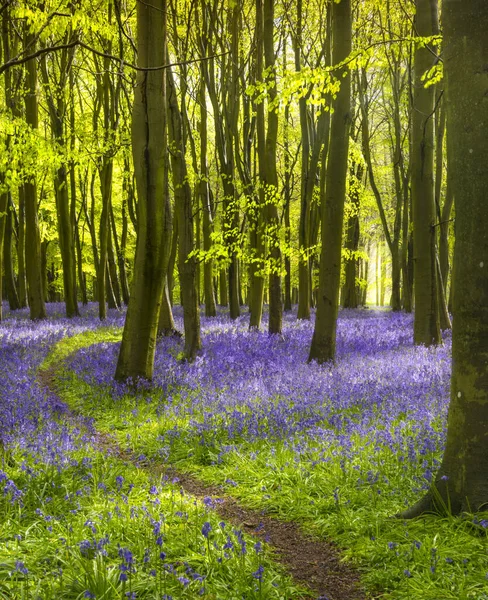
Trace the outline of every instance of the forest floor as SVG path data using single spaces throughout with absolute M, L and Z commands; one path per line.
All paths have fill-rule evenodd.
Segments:
M 250 535 L 266 542 L 271 547 L 276 558 L 298 583 L 309 589 L 312 593 L 309 598 L 325 600 L 362 600 L 366 598 L 365 592 L 361 589 L 359 572 L 350 565 L 341 561 L 340 549 L 331 541 L 306 534 L 296 522 L 285 521 L 268 516 L 265 511 L 244 506 L 237 500 L 223 491 L 222 486 L 207 484 L 193 476 L 159 461 L 151 461 L 144 464 L 144 468 L 157 478 L 164 477 L 178 484 L 185 493 L 201 501 L 212 498 L 214 510 L 222 519 Z M 134 452 L 122 449 L 112 437 L 106 434 L 95 432 L 96 447 L 103 452 L 116 457 L 124 463 L 130 462 L 141 469 L 141 463 Z M 52 397 L 62 402 L 56 391 L 56 374 L 62 366 L 58 364 L 40 372 L 39 381 Z M 82 416 L 70 411 L 69 417 L 73 425 L 83 427 Z
M 232 323 L 226 315 L 203 320 L 203 351 L 192 365 L 180 361 L 181 339 L 165 338 L 158 343 L 153 386 L 123 387 L 112 382 L 123 316 L 114 312 L 101 328 L 93 306 L 78 320 L 63 319 L 60 306 L 51 308 L 50 320 L 33 326 L 22 312 L 8 317 L 0 327 L 0 352 L 5 371 L 0 384 L 0 598 L 13 599 L 211 598 L 221 600 L 318 598 L 332 600 L 372 598 L 429 600 L 488 599 L 488 514 L 464 515 L 461 519 L 432 517 L 406 522 L 390 518 L 426 490 L 443 451 L 449 385 L 450 339 L 437 349 L 413 348 L 411 316 L 372 311 L 342 311 L 338 326 L 338 361 L 333 367 L 305 363 L 313 323 L 297 321 L 293 314 L 287 314 L 282 338 L 247 330 L 247 315 Z

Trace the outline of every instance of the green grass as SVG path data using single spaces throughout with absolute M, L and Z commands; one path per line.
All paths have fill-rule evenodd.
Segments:
M 19 447 L 0 452 L 0 467 L 7 478 L 2 483 L 12 482 L 23 494 L 20 502 L 13 501 L 11 493 L 0 494 L 0 599 L 5 600 L 46 600 L 94 598 L 98 600 L 129 599 L 134 592 L 141 599 L 181 598 L 238 599 L 297 599 L 307 596 L 305 589 L 297 586 L 276 562 L 266 544 L 255 546 L 257 540 L 221 521 L 210 505 L 185 494 L 176 482 L 171 482 L 147 469 L 117 458 L 106 451 L 94 449 L 88 442 L 91 434 L 81 426 L 78 437 L 79 447 L 69 452 L 65 465 L 47 465 L 40 456 Z M 60 341 L 41 368 L 57 368 L 70 352 L 101 339 L 117 339 L 119 332 L 105 329 Z M 73 379 L 59 379 L 59 393 L 77 410 L 83 410 L 85 401 L 95 403 L 100 394 L 95 388 L 84 399 L 80 394 L 87 391 Z M 64 420 L 67 431 L 79 427 L 78 423 Z M 111 429 L 118 421 L 112 412 L 107 420 Z M 100 429 L 107 425 L 100 422 Z
M 62 395 L 76 409 L 93 418 L 98 429 L 112 434 L 123 447 L 157 460 L 163 459 L 176 464 L 178 468 L 196 474 L 204 481 L 222 485 L 245 505 L 266 510 L 282 518 L 295 520 L 302 524 L 304 530 L 333 539 L 344 549 L 344 556 L 362 571 L 362 581 L 373 597 L 420 600 L 488 600 L 488 550 L 486 529 L 475 523 L 473 515 L 443 518 L 431 516 L 407 522 L 391 517 L 419 495 L 418 488 L 426 467 L 433 469 L 440 456 L 426 456 L 425 463 L 412 466 L 398 461 L 398 449 L 375 448 L 367 437 L 356 435 L 349 456 L 336 447 L 320 447 L 306 436 L 284 442 L 234 440 L 230 446 L 224 422 L 216 422 L 213 434 L 204 440 L 191 429 L 185 427 L 189 420 L 192 398 L 186 395 L 179 397 L 172 391 L 174 410 L 164 406 L 164 399 L 157 390 L 143 397 L 127 396 L 114 402 L 107 389 L 91 387 L 72 374 L 65 374 L 60 381 Z M 105 332 L 100 330 L 65 340 L 58 345 L 51 359 L 55 361 L 82 346 L 108 340 Z M 169 441 L 160 439 L 176 426 L 181 433 Z M 411 423 L 399 422 L 404 440 L 408 439 Z M 478 514 L 478 521 L 487 518 L 487 514 Z M 118 333 L 112 331 L 113 340 L 117 339 Z

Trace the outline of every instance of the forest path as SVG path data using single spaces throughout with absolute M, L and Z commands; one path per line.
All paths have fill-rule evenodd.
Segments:
M 276 559 L 292 576 L 296 582 L 309 588 L 312 594 L 306 600 L 367 600 L 367 595 L 361 587 L 359 573 L 351 566 L 341 561 L 340 550 L 334 543 L 325 539 L 319 539 L 303 532 L 298 523 L 280 520 L 261 511 L 243 506 L 233 497 L 223 493 L 220 486 L 207 484 L 187 473 L 182 472 L 172 466 L 153 460 L 141 464 L 135 453 L 121 448 L 110 435 L 94 430 L 95 445 L 106 454 L 145 469 L 151 474 L 158 477 L 166 477 L 178 483 L 186 494 L 201 500 L 205 498 L 212 498 L 212 509 L 224 520 L 241 529 L 246 533 L 264 541 L 272 548 Z M 57 375 L 64 365 L 58 363 L 38 371 L 38 382 L 54 397 L 64 403 L 57 390 Z M 63 416 L 80 427 L 85 427 L 82 414 L 71 411 Z

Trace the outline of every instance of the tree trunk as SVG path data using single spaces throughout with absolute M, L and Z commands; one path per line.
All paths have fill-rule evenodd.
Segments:
M 169 295 L 169 291 L 167 282 L 167 278 L 165 278 L 163 293 L 158 325 L 158 336 L 168 337 L 173 336 L 178 337 L 182 337 L 182 335 L 176 328 L 173 316 Z
M 7 214 L 8 200 L 8 192 L 3 192 L 0 196 L 0 268 L 0 323 L 3 319 L 3 278 L 2 274 L 4 270 L 3 268 L 4 258 L 4 252 L 3 252 L 5 240 L 5 234 Z M 3 185 L 3 175 L 0 179 L 0 186 Z
M 213 260 L 207 255 L 211 249 L 212 244 L 211 237 L 213 229 L 213 217 L 211 207 L 210 188 L 208 180 L 207 150 L 208 136 L 207 120 L 208 114 L 206 103 L 206 98 L 205 89 L 202 75 L 202 82 L 200 86 L 200 171 L 199 193 L 201 205 L 203 214 L 202 218 L 203 248 L 205 253 L 204 266 L 204 292 L 205 316 L 210 317 L 216 316 L 216 303 L 213 285 Z
M 169 113 L 169 137 L 171 144 L 171 150 L 170 154 L 173 179 L 173 189 L 177 218 L 179 242 L 178 247 L 178 265 L 181 296 L 184 313 L 185 353 L 185 358 L 190 361 L 194 359 L 201 346 L 199 302 L 198 297 L 196 259 L 193 253 L 194 249 L 193 210 L 191 189 L 189 184 L 183 136 L 183 125 L 182 116 L 178 104 L 175 84 L 171 68 L 167 68 L 168 105 Z
M 120 280 L 120 291 L 123 303 L 128 306 L 129 296 L 129 288 L 128 284 L 125 260 L 125 256 L 127 237 L 127 229 L 128 225 L 127 220 L 127 216 L 125 206 L 125 198 L 122 199 L 122 234 L 120 244 L 118 240 L 115 218 L 113 210 L 113 206 L 111 206 L 110 216 L 112 237 L 114 244 Z
M 351 211 L 348 219 L 346 244 L 345 245 L 347 252 L 345 264 L 345 281 L 343 291 L 343 304 L 344 308 L 357 308 L 359 301 L 356 281 L 357 275 L 357 265 L 358 263 L 356 255 L 359 247 L 360 227 L 359 219 L 360 203 L 360 187 L 363 175 L 363 167 L 358 164 L 357 170 L 353 164 L 351 171 L 349 193 L 351 204 Z
M 54 183 L 56 203 L 58 238 L 62 262 L 63 274 L 64 296 L 67 317 L 79 316 L 79 312 L 77 300 L 76 277 L 76 265 L 74 243 L 74 214 L 70 211 L 69 192 L 69 186 L 66 163 L 62 162 L 55 170 Z M 74 56 L 74 49 L 64 49 L 61 53 L 60 58 L 59 79 L 56 84 L 58 91 L 56 97 L 50 90 L 50 82 L 45 55 L 41 58 L 41 71 L 51 123 L 52 134 L 57 144 L 62 148 L 66 146 L 64 134 L 64 116 L 66 112 L 66 105 L 64 93 L 64 88 L 68 83 L 68 76 Z
M 250 273 L 251 295 L 249 306 L 250 314 L 249 329 L 260 329 L 263 309 L 265 286 L 266 256 L 265 230 L 266 226 L 266 201 L 265 180 L 266 158 L 265 102 L 262 97 L 253 107 L 256 114 L 256 135 L 259 177 L 258 182 L 258 190 L 248 204 L 251 204 L 248 213 L 250 237 Z M 261 84 L 264 76 L 264 23 L 263 0 L 256 0 L 256 9 L 255 59 L 256 67 L 256 78 Z
M 412 121 L 412 178 L 414 257 L 414 285 L 415 303 L 414 326 L 414 344 L 430 346 L 441 342 L 439 318 L 437 280 L 436 275 L 436 239 L 434 193 L 434 90 L 433 85 L 425 89 L 422 77 L 432 66 L 434 61 L 432 48 L 418 46 L 415 52 L 415 79 L 413 100 L 414 106 Z M 416 15 L 415 20 L 418 36 L 432 36 L 434 27 L 430 0 L 416 0 Z
M 321 199 L 322 220 L 322 245 L 320 261 L 319 285 L 315 326 L 308 360 L 316 360 L 321 363 L 335 359 L 336 335 L 340 280 L 343 220 L 346 189 L 350 115 L 350 94 L 351 84 L 349 71 L 339 68 L 337 75 L 340 82 L 340 89 L 333 104 L 334 110 L 331 120 L 330 146 L 333 150 L 328 157 L 325 192 L 325 197 Z M 338 4 L 332 3 L 332 20 L 333 36 L 332 63 L 337 66 L 350 55 L 352 31 L 350 0 L 343 0 Z
M 136 380 L 141 377 L 147 379 L 152 379 L 158 322 L 171 239 L 171 213 L 168 200 L 164 192 L 165 162 L 167 158 L 166 117 L 166 96 L 165 73 L 158 70 L 138 71 L 133 108 L 132 127 L 132 142 L 138 201 L 137 219 L 138 223 L 136 250 L 131 292 L 115 376 L 117 380 Z M 160 66 L 165 63 L 166 29 L 166 0 L 149 0 L 137 5 L 138 55 L 138 66 L 144 68 Z
M 486 457 L 488 453 L 488 289 L 488 206 L 486 202 L 488 149 L 486 130 L 488 111 L 486 96 L 488 85 L 486 31 L 488 20 L 488 5 L 482 0 L 443 0 L 444 50 L 443 54 L 446 83 L 449 176 L 456 204 L 456 235 L 453 265 L 453 317 L 451 399 L 449 410 L 446 446 L 442 462 L 431 491 L 413 507 L 400 516 L 411 517 L 432 510 L 455 513 L 485 510 L 488 503 L 488 482 Z
M 16 286 L 15 281 L 13 264 L 12 251 L 13 225 L 13 208 L 10 193 L 7 193 L 8 203 L 7 202 L 4 248 L 4 260 L 5 282 L 7 296 L 10 310 L 16 310 L 21 308 Z
M 266 159 L 264 183 L 265 187 L 267 211 L 267 233 L 269 240 L 269 257 L 270 265 L 269 288 L 269 325 L 268 330 L 270 334 L 281 334 L 283 313 L 281 272 L 282 266 L 282 259 L 279 235 L 280 222 L 278 212 L 279 195 L 278 190 L 277 160 L 278 114 L 274 107 L 277 97 L 277 88 L 275 68 L 274 29 L 274 0 L 264 0 L 264 54 L 268 85 L 268 94 L 269 98 L 265 154 Z
M 42 290 L 41 267 L 40 238 L 37 203 L 37 188 L 35 176 L 32 176 L 29 181 L 24 182 L 25 222 L 25 233 L 29 243 L 25 245 L 26 272 L 28 287 L 28 296 L 31 320 L 42 319 L 46 317 L 46 312 Z M 25 98 L 26 114 L 26 122 L 35 132 L 38 128 L 37 78 L 36 60 L 32 59 L 27 64 L 27 78 L 28 90 Z M 35 33 L 26 33 L 25 38 L 25 44 L 31 53 L 35 48 Z

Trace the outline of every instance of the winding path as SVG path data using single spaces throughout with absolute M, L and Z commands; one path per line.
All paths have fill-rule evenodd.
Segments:
M 265 540 L 273 550 L 277 561 L 282 564 L 293 577 L 296 582 L 310 588 L 310 595 L 306 600 L 366 600 L 366 594 L 360 585 L 359 573 L 349 565 L 341 561 L 340 551 L 336 545 L 325 539 L 319 539 L 304 533 L 296 522 L 283 521 L 268 515 L 261 511 L 243 506 L 233 497 L 223 493 L 219 486 L 209 485 L 186 473 L 181 472 L 173 467 L 154 461 L 149 461 L 141 465 L 135 454 L 119 447 L 115 440 L 107 434 L 100 432 L 95 432 L 96 445 L 104 451 L 123 461 L 134 464 L 147 470 L 157 476 L 164 476 L 177 481 L 185 493 L 200 499 L 207 497 L 214 499 L 214 511 L 225 520 L 249 534 Z M 62 402 L 56 389 L 56 373 L 61 368 L 59 364 L 39 371 L 39 383 Z M 83 426 L 82 415 L 72 412 L 66 416 L 79 426 Z

